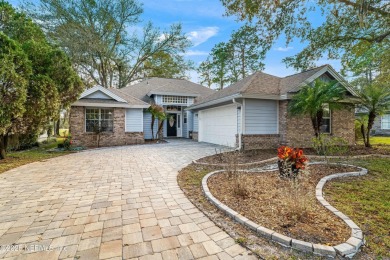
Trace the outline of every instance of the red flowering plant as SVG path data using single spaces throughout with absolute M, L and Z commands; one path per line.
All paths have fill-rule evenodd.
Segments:
M 294 178 L 298 176 L 299 171 L 304 169 L 307 164 L 308 160 L 304 155 L 302 149 L 287 147 L 289 146 L 282 146 L 278 148 L 278 159 L 279 157 L 278 163 L 280 175 L 281 178 Z

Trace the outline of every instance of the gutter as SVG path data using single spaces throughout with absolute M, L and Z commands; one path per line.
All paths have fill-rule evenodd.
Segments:
M 235 94 L 225 97 L 213 100 L 203 103 L 197 105 L 193 105 L 189 107 L 185 108 L 188 110 L 198 109 L 201 108 L 214 105 L 227 101 L 231 101 L 232 99 L 242 97 L 242 95 L 238 93 L 236 94 Z
M 243 109 L 243 104 L 236 101 L 236 98 L 233 98 L 232 100 L 233 104 L 240 104 L 241 106 L 240 105 L 241 115 L 241 132 L 242 132 L 242 120 L 243 122 L 242 118 L 243 118 L 242 112 L 244 108 Z M 242 133 L 239 133 L 238 134 L 239 146 L 235 150 L 241 151 L 242 147 Z

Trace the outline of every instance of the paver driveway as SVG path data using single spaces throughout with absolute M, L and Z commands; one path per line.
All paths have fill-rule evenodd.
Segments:
M 0 175 L 0 257 L 13 259 L 17 256 L 22 259 L 131 259 L 187 259 L 209 257 L 208 259 L 252 258 L 244 248 L 234 243 L 233 239 L 215 225 L 201 212 L 190 203 L 178 186 L 176 179 L 177 171 L 195 159 L 214 153 L 216 146 L 188 141 L 174 140 L 167 144 L 120 147 L 95 150 L 65 156 L 23 166 Z

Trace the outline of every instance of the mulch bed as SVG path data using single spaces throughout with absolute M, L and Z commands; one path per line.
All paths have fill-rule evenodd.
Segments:
M 218 164 L 231 164 L 232 162 L 240 164 L 251 163 L 265 160 L 273 158 L 277 156 L 277 149 L 256 149 L 254 150 L 249 150 L 241 152 L 226 152 L 224 153 L 216 150 L 216 154 L 202 158 L 196 161 L 201 163 Z M 349 151 L 344 154 L 333 154 L 335 155 L 344 156 L 349 155 L 347 156 L 364 155 L 375 154 L 390 155 L 390 149 L 381 149 L 379 145 L 371 148 L 368 148 L 362 145 L 356 145 L 349 147 Z M 304 148 L 304 153 L 307 155 L 317 155 L 316 151 L 311 148 Z
M 300 178 L 295 184 L 291 181 L 283 180 L 279 178 L 277 171 L 262 173 L 242 173 L 229 178 L 227 173 L 216 174 L 209 179 L 208 184 L 210 190 L 213 195 L 223 203 L 258 224 L 291 237 L 314 243 L 320 243 L 330 245 L 334 245 L 345 242 L 350 236 L 350 228 L 341 220 L 318 203 L 315 197 L 315 187 L 321 178 L 327 175 L 343 172 L 356 171 L 354 167 L 319 165 L 312 165 L 307 168 L 307 174 L 301 174 Z
M 196 161 L 203 163 L 218 164 L 228 164 L 234 161 L 239 164 L 248 163 L 265 160 L 276 157 L 277 153 L 276 149 L 259 149 L 255 150 L 251 150 L 240 152 L 233 152 L 219 153 L 219 152 L 214 155 L 209 156 L 202 158 Z

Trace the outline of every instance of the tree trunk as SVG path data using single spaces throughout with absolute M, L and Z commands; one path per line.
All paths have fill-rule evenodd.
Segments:
M 54 122 L 55 128 L 55 135 L 58 136 L 60 135 L 60 119 L 59 119 Z
M 364 123 L 362 123 L 360 128 L 362 136 L 364 143 L 364 144 L 367 148 L 366 132 L 364 125 Z
M 161 132 L 163 127 L 164 121 L 165 120 L 161 120 L 159 123 L 158 132 L 157 130 L 157 135 L 158 139 L 161 139 Z
M 374 124 L 374 123 L 376 116 L 375 112 L 371 111 L 369 114 L 368 122 L 367 127 L 367 133 L 366 138 L 367 142 L 365 144 L 366 147 L 371 147 L 370 140 L 370 132 Z
M 154 139 L 154 128 L 155 118 L 153 114 L 152 116 L 151 125 L 152 139 L 153 141 Z
M 8 144 L 8 135 L 1 135 L 0 138 L 0 160 L 6 158 L 6 152 Z

